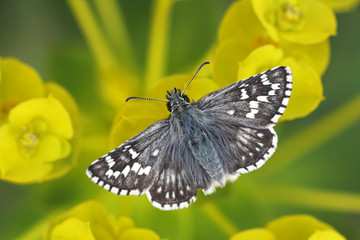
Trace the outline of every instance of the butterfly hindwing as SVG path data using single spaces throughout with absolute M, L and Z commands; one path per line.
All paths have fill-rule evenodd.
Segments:
M 172 167 L 166 165 L 157 177 L 152 187 L 148 190 L 147 195 L 149 199 L 155 207 L 164 210 L 168 210 L 181 209 L 187 207 L 196 200 L 196 194 L 197 190 L 191 187 L 186 179 L 185 172 Z
M 251 127 L 260 128 L 274 126 L 282 114 L 283 114 L 288 103 L 292 88 L 292 78 L 290 68 L 281 66 L 269 70 L 244 80 L 235 83 L 206 95 L 197 102 L 197 106 L 204 111 L 210 111 L 215 117 L 218 116 L 220 117 L 225 116 L 232 119 L 237 119 L 244 125 Z
M 141 195 L 149 188 L 150 188 L 158 171 L 159 166 L 163 164 L 159 158 L 164 147 L 163 142 L 169 142 L 169 125 L 168 120 L 162 120 L 153 124 L 148 128 L 124 143 L 117 148 L 92 163 L 87 170 L 87 174 L 92 181 L 109 191 L 121 195 Z
M 212 180 L 211 184 L 207 184 L 205 188 L 202 187 L 203 191 L 207 194 L 214 192 L 215 188 L 219 186 L 223 186 L 227 180 L 231 181 L 235 181 L 241 173 L 242 174 L 247 173 L 261 167 L 275 151 L 277 144 L 277 136 L 272 127 L 266 128 L 253 128 L 245 126 L 238 122 L 238 121 L 219 118 L 216 118 L 208 128 L 207 138 L 212 139 L 213 147 L 217 152 L 218 160 L 214 160 L 222 165 L 219 174 L 223 174 L 223 179 L 219 181 L 215 179 Z

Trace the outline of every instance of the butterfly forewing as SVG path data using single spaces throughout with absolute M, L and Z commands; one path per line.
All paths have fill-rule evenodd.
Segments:
M 165 143 L 169 142 L 169 125 L 168 120 L 162 120 L 155 123 L 139 134 L 121 145 L 117 148 L 97 160 L 91 164 L 87 171 L 87 174 L 93 182 L 94 182 L 107 190 L 120 195 L 141 195 L 150 187 L 158 173 L 158 168 L 162 165 L 162 161 L 159 160 L 159 156 L 161 156 Z
M 288 103 L 292 88 L 292 78 L 290 68 L 280 66 L 264 72 L 244 80 L 235 83 L 214 92 L 208 94 L 203 97 L 197 102 L 197 106 L 204 111 L 211 111 L 211 114 L 216 117 L 222 117 L 227 116 L 228 119 L 236 119 L 242 123 L 242 124 L 250 127 L 261 128 L 272 126 L 276 124 L 280 116 L 283 114 Z

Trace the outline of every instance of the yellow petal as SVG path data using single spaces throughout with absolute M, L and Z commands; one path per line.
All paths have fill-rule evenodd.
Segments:
M 107 211 L 103 205 L 95 201 L 88 201 L 78 205 L 75 207 L 64 213 L 52 221 L 47 230 L 44 239 L 51 239 L 51 232 L 64 222 L 67 218 L 76 218 L 83 222 L 87 223 L 91 223 L 90 225 L 91 231 L 95 239 L 112 239 L 116 234 L 116 230 L 110 227 L 111 225 L 107 222 L 108 220 L 107 215 Z
M 66 89 L 59 85 L 55 83 L 46 83 L 45 86 L 47 94 L 52 96 L 56 99 L 60 101 L 62 105 L 66 110 L 69 114 L 70 117 L 72 121 L 74 132 L 78 138 L 82 131 L 82 126 L 79 108 L 78 107 L 75 101 L 68 91 Z
M 298 62 L 293 59 L 289 58 L 283 60 L 279 65 L 289 66 L 293 73 L 293 88 L 287 109 L 281 118 L 283 120 L 291 120 L 296 118 L 303 117 L 309 114 L 316 109 L 322 100 L 324 99 L 323 94 L 323 89 L 320 77 L 318 75 L 309 65 L 303 62 Z
M 49 162 L 58 160 L 68 156 L 71 150 L 71 147 L 67 140 L 64 139 L 64 138 L 49 134 L 42 137 L 39 141 L 39 143 L 36 150 L 36 154 L 32 158 L 37 160 L 35 161 L 40 161 Z
M 120 238 L 120 237 L 123 233 L 125 231 L 128 229 L 133 228 L 135 226 L 133 221 L 129 218 L 125 217 L 120 217 L 117 221 L 117 230 L 119 238 Z
M 267 30 L 270 36 L 277 42 L 281 39 L 295 43 L 306 44 L 313 44 L 322 42 L 332 35 L 336 35 L 336 19 L 332 10 L 325 4 L 323 2 L 310 0 L 295 1 L 287 0 L 252 0 L 252 4 L 255 12 L 261 23 Z
M 273 67 L 279 66 L 280 61 L 282 60 L 284 55 L 282 49 L 276 48 L 272 45 L 266 45 L 251 52 L 247 58 L 243 61 L 239 63 L 238 74 L 237 80 L 242 80 L 269 69 Z
M 1 77 L 0 92 L 0 105 L 11 102 L 16 103 L 36 97 L 42 97 L 44 94 L 44 88 L 42 80 L 37 72 L 30 66 L 26 64 L 21 62 L 14 58 L 5 58 L 0 60 Z
M 61 223 L 55 226 L 52 230 L 50 236 L 49 240 L 64 240 L 62 239 L 71 240 L 95 240 L 94 236 L 92 233 L 89 222 L 85 222 L 73 217 L 65 220 Z
M 315 233 L 314 233 L 310 236 L 308 240 L 347 240 L 342 235 L 333 230 L 321 230 L 323 231 L 316 230 Z
M 111 130 L 110 137 L 110 144 L 111 148 L 115 148 L 130 138 L 134 136 L 151 125 L 153 123 L 161 119 L 161 113 L 165 112 L 166 107 L 164 103 L 157 103 L 162 105 L 161 106 L 157 106 L 152 103 L 146 103 L 132 102 L 125 107 L 125 111 L 121 112 L 117 118 Z
M 226 39 L 228 40 L 221 41 L 217 47 L 214 55 L 212 64 L 214 81 L 219 84 L 219 86 L 223 87 L 228 85 L 237 81 L 238 67 L 238 63 L 244 60 L 252 50 L 252 46 L 249 43 L 239 39 Z
M 236 234 L 229 239 L 231 240 L 277 240 L 276 236 L 270 231 L 266 229 L 258 228 L 254 228 L 256 229 L 252 229 L 246 230 Z
M 23 128 L 23 126 L 26 126 L 33 121 L 38 121 L 44 123 L 44 127 L 43 131 L 54 133 L 56 135 L 62 136 L 69 139 L 73 136 L 73 130 L 71 120 L 67 111 L 58 100 L 50 96 L 51 97 L 45 98 L 41 98 L 33 99 L 20 103 L 16 107 L 12 109 L 9 115 L 9 121 L 12 126 L 19 128 Z
M 354 9 L 359 5 L 360 1 L 358 0 L 321 0 L 328 5 L 335 11 L 341 13 L 353 10 Z
M 256 39 L 260 35 L 266 35 L 266 32 L 254 12 L 250 0 L 243 0 L 239 1 L 235 1 L 229 8 L 226 12 L 221 22 L 218 33 L 218 38 L 222 41 L 228 39 L 252 39 Z
M 317 230 L 327 230 L 332 228 L 329 225 L 320 221 L 314 217 L 309 215 L 291 215 L 289 216 L 281 217 L 267 224 L 266 228 L 275 234 L 278 240 L 306 240 Z
M 136 96 L 139 91 L 139 82 L 137 78 L 133 75 L 129 73 L 123 72 L 115 72 L 117 71 L 109 73 L 100 75 L 99 77 L 100 83 L 100 87 L 99 89 L 104 100 L 111 106 L 115 108 L 118 108 L 124 105 L 127 97 Z
M 120 239 L 123 240 L 144 240 L 142 239 L 151 240 L 159 240 L 160 238 L 156 233 L 152 231 L 147 229 L 137 228 L 130 228 L 132 229 L 125 230 Z
M 324 41 L 316 44 L 308 45 L 297 44 L 284 41 L 280 42 L 280 46 L 283 50 L 286 56 L 291 57 L 297 60 L 301 60 L 307 63 L 316 70 L 317 73 L 321 76 L 325 71 L 328 65 L 330 58 L 330 45 L 328 39 Z

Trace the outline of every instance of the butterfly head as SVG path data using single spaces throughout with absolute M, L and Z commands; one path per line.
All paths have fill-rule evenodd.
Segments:
M 167 107 L 170 112 L 171 112 L 174 110 L 178 109 L 186 105 L 190 105 L 190 101 L 187 95 L 182 95 L 179 89 L 174 88 L 174 90 L 170 92 L 171 91 L 167 91 L 167 96 L 166 96 L 169 101 L 168 100 Z

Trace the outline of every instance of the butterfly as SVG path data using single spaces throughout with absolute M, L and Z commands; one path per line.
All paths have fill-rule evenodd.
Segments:
M 205 63 L 197 71 L 183 92 L 176 88 L 167 94 L 167 107 L 170 112 L 170 117 L 156 122 L 140 133 L 97 160 L 90 165 L 86 172 L 89 178 L 95 183 L 114 194 L 123 195 L 139 195 L 146 194 L 153 206 L 163 210 L 181 209 L 187 207 L 196 200 L 197 189 L 201 189 L 206 194 L 212 194 L 217 187 L 224 187 L 227 181 L 233 182 L 242 174 L 250 172 L 261 167 L 275 151 L 277 144 L 277 136 L 273 128 L 285 110 L 288 104 L 292 89 L 292 74 L 290 68 L 285 66 L 279 66 L 205 95 L 196 102 L 191 102 L 188 96 L 183 93 Z M 128 99 L 146 99 L 132 97 Z

